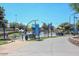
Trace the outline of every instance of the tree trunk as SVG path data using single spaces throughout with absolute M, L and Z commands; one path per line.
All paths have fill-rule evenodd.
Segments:
M 3 31 L 4 41 L 6 38 L 5 37 L 6 35 L 5 30 L 5 26 L 3 27 Z
M 51 30 L 51 38 L 52 36 L 52 28 Z
M 49 36 L 49 28 L 48 30 L 48 38 Z

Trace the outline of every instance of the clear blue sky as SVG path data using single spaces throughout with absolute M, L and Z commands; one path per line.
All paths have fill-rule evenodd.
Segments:
M 63 3 L 56 3 L 58 4 L 54 3 L 25 3 L 27 4 L 21 3 L 4 3 L 0 4 L 0 6 L 3 6 L 4 7 L 6 16 L 4 17 L 10 22 L 16 22 L 20 23 L 27 24 L 29 21 L 38 19 L 39 21 L 36 22 L 39 23 L 41 26 L 42 22 L 46 22 L 47 24 L 53 22 L 51 23 L 55 26 L 59 26 L 58 25 L 64 22 L 68 22 L 69 21 L 68 18 L 71 13 L 72 13 L 71 6 L 70 8 L 69 4 Z

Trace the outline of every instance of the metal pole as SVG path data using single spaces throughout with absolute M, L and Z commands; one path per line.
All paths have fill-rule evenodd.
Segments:
M 74 30 L 75 32 L 75 12 L 74 14 Z M 74 36 L 76 33 L 74 32 Z
M 75 20 L 76 22 L 75 17 L 76 19 L 75 14 L 77 13 L 74 13 L 70 15 L 69 18 L 69 22 L 71 25 L 71 16 L 74 15 L 73 20 L 74 18 L 73 22 L 74 20 L 74 29 L 76 32 L 76 25 Z M 75 34 L 76 34 L 76 33 L 75 32 Z
M 53 31 L 52 26 L 52 22 L 51 25 L 51 38 L 52 36 L 52 29 Z
M 76 36 L 76 21 L 77 17 L 75 15 L 76 14 L 78 13 L 74 13 L 74 23 L 75 34 Z
M 71 14 L 69 17 L 69 22 L 71 25 Z
M 17 13 L 15 16 L 15 22 L 17 22 Z
M 49 36 L 49 23 L 48 26 L 47 30 L 48 28 L 48 38 Z
M 69 18 L 69 23 L 71 26 L 71 16 L 75 15 L 74 14 L 74 13 L 70 15 Z M 71 32 L 70 33 L 71 35 Z
M 69 23 L 71 26 L 71 14 L 69 17 Z M 69 33 L 71 36 L 71 29 Z

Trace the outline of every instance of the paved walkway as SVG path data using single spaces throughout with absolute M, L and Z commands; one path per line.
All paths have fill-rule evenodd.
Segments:
M 52 44 L 53 42 L 53 56 L 79 56 L 79 46 L 77 46 L 73 44 L 68 41 L 69 37 L 64 37 L 62 38 L 53 40 Z
M 18 49 L 12 53 L 8 54 L 9 55 L 19 56 L 17 55 L 21 56 L 36 56 L 36 55 L 40 56 L 43 55 L 41 56 L 45 55 L 49 56 L 52 55 L 52 49 L 51 44 L 52 46 L 52 41 L 50 40 L 47 40 L 43 41 L 38 41 L 34 43 L 27 45 L 24 46 L 19 49 Z
M 32 44 L 26 45 L 21 48 L 16 50 L 17 51 L 12 51 L 14 52 L 7 55 L 18 56 L 55 56 L 53 55 L 58 56 L 56 55 L 60 56 L 64 56 L 62 55 L 67 56 L 73 56 L 71 55 L 76 56 L 74 55 L 79 56 L 79 47 L 74 45 L 68 41 L 68 38 L 70 37 L 65 36 L 67 37 L 64 37 L 60 38 L 62 37 L 58 38 L 53 38 L 47 39 L 43 41 L 39 41 Z
M 26 42 L 28 41 L 16 40 L 14 40 L 16 41 L 8 44 L 2 45 L 0 45 L 0 55 L 2 55 L 3 56 L 8 54 L 11 53 L 17 49 L 21 48 L 22 46 L 30 44 L 34 42 L 35 41 L 31 42 L 33 41 Z
M 3 46 L 7 49 L 3 52 L 7 51 L 5 52 L 9 54 L 5 54 L 5 55 L 12 56 L 58 56 L 56 55 L 61 56 L 79 56 L 79 47 L 74 45 L 75 44 L 70 43 L 68 40 L 69 37 L 67 36 L 64 37 L 54 38 L 47 39 L 43 41 L 31 42 L 33 41 L 24 41 L 26 42 L 22 41 L 19 41 L 19 43 L 16 42 L 18 42 L 17 40 L 14 44 L 12 43 L 8 44 L 7 47 Z M 7 52 L 10 51 L 12 52 Z

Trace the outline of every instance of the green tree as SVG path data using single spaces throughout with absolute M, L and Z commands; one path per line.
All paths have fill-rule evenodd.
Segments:
M 75 12 L 75 14 L 77 14 L 79 13 L 79 3 L 71 3 L 70 5 Z M 78 20 L 75 26 L 79 31 L 79 20 Z M 77 20 L 79 16 L 78 14 L 76 18 L 76 20 Z M 76 16 L 76 15 L 75 15 L 75 16 Z
M 15 32 L 15 28 L 19 28 L 19 24 L 15 22 L 11 22 L 13 23 L 10 23 L 10 28 L 12 28 Z
M 3 29 L 3 35 L 4 33 L 3 37 L 4 35 L 4 39 L 6 39 L 5 36 L 5 27 L 6 23 L 5 25 L 4 14 L 5 14 L 4 11 L 5 11 L 3 7 L 0 6 L 0 24 Z
M 48 31 L 48 25 L 45 23 L 43 23 L 42 28 L 43 33 L 44 31 L 44 36 Z
M 4 20 L 5 26 L 7 29 L 8 20 Z
M 76 27 L 79 31 L 79 19 L 76 24 Z
M 0 24 L 1 26 L 0 27 L 2 27 L 4 20 L 4 11 L 3 7 L 0 6 Z
M 16 28 L 21 29 L 25 29 L 25 24 L 24 26 L 21 22 L 20 24 L 15 22 L 11 22 L 13 23 L 10 23 L 10 28 L 13 28 L 14 32 Z
M 47 30 L 48 28 L 47 24 L 45 23 L 43 23 L 42 27 L 43 31 Z
M 79 12 L 79 3 L 71 3 L 70 5 L 74 11 L 75 10 L 78 14 Z
M 72 24 L 70 24 L 66 22 L 61 24 L 60 24 L 58 28 L 60 29 L 58 30 L 62 30 L 60 31 L 66 33 L 70 33 L 70 32 L 72 29 Z
M 20 23 L 19 25 L 19 29 L 25 29 L 26 26 L 24 24 Z

